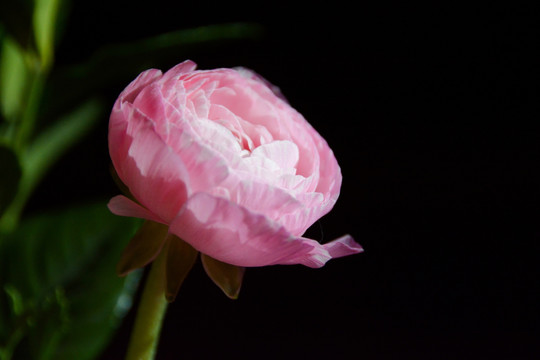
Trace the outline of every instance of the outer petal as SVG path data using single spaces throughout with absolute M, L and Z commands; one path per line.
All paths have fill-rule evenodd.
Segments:
M 250 69 L 243 67 L 236 67 L 235 70 L 242 76 L 246 78 L 260 82 L 265 86 L 269 88 L 273 93 L 275 95 L 282 100 L 288 103 L 287 99 L 285 97 L 282 93 L 279 87 L 274 85 L 266 79 L 259 74 Z
M 338 198 L 342 182 L 342 178 L 341 171 L 333 152 L 330 148 L 325 140 L 317 133 L 313 130 L 312 134 L 314 138 L 317 149 L 321 159 L 319 172 L 321 173 L 316 191 L 323 194 L 326 202 L 321 216 L 327 213 L 331 209 Z
M 111 158 L 119 176 L 139 203 L 159 217 L 162 222 L 167 223 L 173 219 L 187 199 L 187 182 L 189 178 L 189 174 L 183 162 L 161 139 L 156 133 L 152 122 L 146 118 L 143 114 L 132 108 L 130 104 L 124 103 L 119 112 L 113 111 L 109 128 L 109 146 Z
M 332 258 L 337 258 L 354 254 L 363 252 L 364 251 L 360 244 L 356 243 L 353 238 L 349 235 L 345 235 L 322 246 L 329 252 Z
M 119 195 L 114 197 L 109 201 L 108 206 L 109 210 L 113 213 L 120 216 L 133 217 L 140 218 L 157 222 L 163 222 L 157 216 L 148 210 L 126 197 L 122 195 Z
M 333 256 L 329 251 L 341 257 L 345 254 L 344 245 L 348 245 L 352 249 L 350 253 L 357 252 L 350 242 L 340 240 L 332 245 L 322 245 L 314 240 L 293 236 L 284 227 L 262 215 L 253 212 L 228 200 L 203 193 L 198 193 L 189 199 L 185 207 L 178 217 L 171 223 L 170 231 L 190 244 L 199 251 L 223 262 L 239 266 L 251 267 L 278 264 L 301 264 L 311 267 L 321 267 Z
M 182 109 L 185 99 L 183 88 L 171 89 L 172 85 L 166 86 L 159 83 L 150 85 L 142 91 L 132 106 L 146 118 L 153 123 L 154 131 L 159 137 L 180 160 L 184 165 L 189 176 L 184 178 L 187 188 L 188 194 L 199 191 L 206 191 L 219 183 L 227 177 L 228 167 L 221 153 L 212 149 L 210 145 L 214 142 L 220 144 L 224 143 L 221 138 L 214 139 L 209 137 L 202 143 L 192 129 L 200 120 L 190 124 L 185 118 L 191 115 Z
M 150 69 L 143 72 L 124 89 L 120 94 L 116 104 L 115 103 L 115 108 L 119 106 L 123 102 L 133 102 L 136 97 L 144 87 L 160 79 L 162 75 L 162 71 L 155 69 Z
M 304 242 L 314 245 L 312 251 L 306 254 L 297 254 L 280 260 L 279 264 L 297 264 L 299 263 L 314 268 L 322 267 L 329 259 L 336 258 L 363 252 L 363 248 L 357 243 L 354 240 L 350 235 L 346 235 L 330 242 L 322 245 L 314 240 L 305 238 L 299 238 Z
M 190 60 L 187 60 L 173 67 L 166 72 L 163 77 L 165 80 L 168 79 L 176 77 L 177 78 L 187 73 L 191 72 L 195 70 L 197 66 L 196 63 Z
M 170 224 L 170 231 L 190 244 L 196 249 L 220 261 L 239 266 L 261 266 L 278 263 L 283 258 L 309 253 L 313 248 L 313 244 L 300 242 L 283 227 L 262 215 L 254 213 L 228 200 L 203 193 L 198 193 L 189 199 L 184 209 L 176 219 Z

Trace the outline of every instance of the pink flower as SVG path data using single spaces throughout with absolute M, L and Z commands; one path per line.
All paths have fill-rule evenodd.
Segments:
M 362 248 L 348 235 L 325 244 L 301 236 L 308 227 L 331 210 L 338 197 L 342 179 L 339 166 L 326 142 L 299 113 L 289 106 L 269 83 L 247 69 L 195 70 L 196 64 L 187 60 L 164 73 L 154 69 L 143 72 L 121 93 L 113 108 L 109 126 L 109 148 L 114 167 L 135 201 L 125 196 L 115 196 L 109 203 L 110 210 L 117 215 L 139 217 L 167 225 L 171 233 L 182 239 L 200 252 L 223 262 L 239 266 L 262 266 L 276 264 L 301 264 L 311 267 L 321 267 L 330 259 L 360 252 Z

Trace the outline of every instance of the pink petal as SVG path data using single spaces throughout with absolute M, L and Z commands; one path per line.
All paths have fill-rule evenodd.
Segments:
M 123 103 L 123 114 L 115 116 L 113 111 L 109 128 L 109 147 L 111 158 L 119 176 L 139 203 L 152 212 L 164 222 L 168 222 L 174 218 L 187 199 L 187 183 L 189 179 L 189 173 L 181 159 L 162 140 L 156 133 L 152 122 L 127 103 Z M 130 119 L 129 123 L 124 119 Z
M 319 170 L 320 176 L 316 191 L 324 194 L 326 199 L 330 201 L 331 205 L 326 209 L 325 213 L 328 213 L 336 201 L 339 195 L 342 182 L 342 177 L 340 168 L 332 151 L 324 139 L 319 134 L 314 131 L 315 144 L 321 160 Z
M 161 77 L 162 73 L 160 70 L 154 69 L 150 69 L 143 72 L 124 89 L 121 93 L 117 102 L 118 106 L 122 102 L 133 102 L 142 89 L 153 82 L 157 81 Z
M 239 266 L 262 266 L 279 263 L 282 258 L 299 257 L 303 254 L 308 254 L 313 248 L 313 244 L 300 241 L 289 233 L 285 228 L 263 216 L 252 212 L 227 200 L 202 193 L 197 193 L 189 199 L 184 209 L 176 219 L 170 224 L 170 232 L 176 235 L 192 245 L 196 249 L 203 253 L 223 262 Z
M 278 165 L 278 167 L 284 170 L 287 169 L 291 169 L 295 167 L 298 161 L 299 157 L 299 153 L 298 148 L 293 142 L 286 140 L 279 140 L 266 144 L 262 145 L 256 148 L 252 151 L 251 156 L 262 157 L 271 160 Z
M 190 60 L 186 60 L 170 69 L 163 75 L 163 79 L 166 80 L 173 78 L 177 78 L 185 74 L 193 71 L 196 69 L 197 65 L 196 63 Z
M 279 139 L 288 139 L 288 135 L 280 125 L 280 121 L 279 109 L 274 106 L 269 100 L 278 100 L 268 88 L 261 83 L 249 79 L 239 78 L 237 72 L 233 71 L 221 71 L 212 73 L 215 78 L 220 81 L 221 88 L 216 89 L 212 94 L 210 99 L 212 104 L 221 105 L 227 108 L 239 117 L 255 125 L 261 125 L 267 128 L 274 138 Z
M 197 141 L 204 144 L 208 147 L 221 154 L 229 163 L 233 163 L 238 160 L 242 149 L 234 135 L 225 127 L 213 121 L 204 119 L 199 119 L 190 125 L 198 138 Z
M 313 187 L 307 189 L 307 191 L 315 191 L 315 187 L 319 181 L 319 168 L 321 163 L 321 159 L 311 132 L 314 131 L 310 124 L 300 114 L 291 108 L 282 111 L 281 115 L 284 119 L 282 122 L 286 132 L 291 134 L 291 141 L 295 143 L 298 147 L 300 156 L 297 165 L 297 174 L 306 177 L 313 176 L 314 178 L 312 183 Z
M 290 194 L 284 190 L 259 181 L 242 180 L 240 176 L 237 183 L 233 185 L 230 181 L 235 177 L 231 176 L 226 184 L 229 189 L 229 199 L 235 203 L 255 213 L 263 214 L 271 220 L 284 224 L 280 221 L 285 215 L 298 213 L 304 205 L 296 199 Z M 289 232 L 293 233 L 289 227 L 285 226 Z
M 197 250 L 220 261 L 235 265 L 248 267 L 281 264 L 301 264 L 311 267 L 322 267 L 333 255 L 344 256 L 347 251 L 354 253 L 359 251 L 352 240 L 346 237 L 326 245 L 322 245 L 314 240 L 293 236 L 284 227 L 262 215 L 251 211 L 230 201 L 203 193 L 198 193 L 191 197 L 178 217 L 171 223 L 170 232 L 176 235 L 192 245 Z
M 180 158 L 189 173 L 189 184 L 188 182 L 189 195 L 200 191 L 207 191 L 220 183 L 227 178 L 229 171 L 228 165 L 221 155 L 203 143 L 199 142 L 190 135 L 186 133 L 182 133 L 181 135 L 173 136 L 176 140 L 173 144 L 172 140 L 169 145 Z
M 123 195 L 119 195 L 112 198 L 107 205 L 110 211 L 115 214 L 120 216 L 140 218 L 154 221 L 155 222 L 163 222 L 151 212 Z
M 213 122 L 200 120 L 188 125 L 185 118 L 188 114 L 179 109 L 181 103 L 185 101 L 185 94 L 179 90 L 173 99 L 167 99 L 164 94 L 169 92 L 157 84 L 153 84 L 143 90 L 132 106 L 139 111 L 154 124 L 154 131 L 169 148 L 178 156 L 185 167 L 189 176 L 183 178 L 187 186 L 189 194 L 202 190 L 206 190 L 216 185 L 228 176 L 228 167 L 221 152 L 212 150 L 213 144 L 224 144 L 223 138 L 212 138 L 212 133 L 203 135 L 204 142 L 194 140 L 195 133 L 202 123 L 209 123 L 216 127 L 221 127 Z M 134 117 L 126 113 L 125 118 Z M 179 100 L 177 104 L 172 103 Z
M 162 94 L 162 89 L 160 83 L 154 83 L 142 89 L 140 93 L 133 102 L 133 107 L 143 114 L 155 124 L 160 134 L 164 135 L 168 134 L 166 130 L 170 123 L 171 116 L 167 117 L 168 105 Z M 178 98 L 182 98 L 181 93 L 175 94 Z M 180 116 L 179 113 L 176 117 Z
M 289 257 L 281 259 L 280 264 L 295 264 L 299 263 L 312 268 L 319 268 L 325 265 L 327 261 L 333 258 L 337 258 L 362 252 L 363 248 L 359 244 L 355 242 L 351 236 L 346 235 L 323 245 L 314 240 L 305 238 L 300 238 L 304 243 L 313 245 L 312 250 L 306 254 L 298 253 L 300 254 L 294 254 Z
M 332 258 L 337 258 L 345 256 L 363 252 L 364 250 L 361 245 L 354 241 L 354 239 L 349 235 L 345 235 L 322 246 L 329 252 Z
M 274 85 L 266 79 L 257 73 L 248 68 L 240 67 L 236 67 L 235 69 L 238 73 L 244 77 L 261 83 L 270 90 L 271 90 L 273 94 L 285 102 L 289 103 L 282 93 L 279 87 Z
M 296 199 L 303 205 L 301 209 L 293 213 L 286 213 L 281 217 L 280 222 L 286 226 L 293 234 L 300 236 L 317 220 L 322 217 L 321 212 L 321 205 L 324 199 L 323 195 L 319 193 L 301 193 L 296 195 Z

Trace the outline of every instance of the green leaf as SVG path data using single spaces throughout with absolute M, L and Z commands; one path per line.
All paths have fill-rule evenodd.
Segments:
M 13 359 L 79 359 L 84 360 L 93 358 L 104 348 L 130 305 L 138 273 L 122 278 L 116 277 L 115 266 L 122 251 L 140 224 L 139 220 L 115 216 L 110 213 L 104 202 L 51 214 L 45 214 L 24 221 L 16 231 L 6 236 L 0 254 L 0 287 L 9 289 L 10 298 L 17 298 L 17 313 L 5 309 L 10 301 L 6 293 L 0 295 L 0 323 L 9 323 L 11 330 L 0 340 L 0 344 L 9 344 L 11 336 L 19 336 L 20 343 L 15 347 Z
M 103 107 L 101 102 L 94 99 L 90 99 L 72 112 L 61 118 L 48 128 L 41 132 L 35 139 L 21 160 L 23 167 L 23 173 L 18 193 L 7 213 L 0 223 L 0 229 L 5 229 L 9 230 L 15 227 L 19 216 L 27 200 L 36 186 L 43 177 L 48 169 L 73 145 L 85 135 L 97 121 L 102 113 Z
M 41 65 L 43 69 L 47 69 L 52 65 L 54 50 L 55 31 L 57 18 L 59 10 L 61 7 L 62 0 L 35 0 L 35 6 L 33 14 L 33 22 L 34 34 L 37 47 L 41 60 Z
M 33 142 L 30 147 L 27 154 L 24 158 L 25 168 L 29 174 L 29 181 L 37 181 L 34 179 L 40 179 L 44 173 L 66 150 L 87 134 L 92 127 L 97 121 L 103 110 L 103 106 L 101 102 L 95 99 L 90 99 L 81 105 L 72 112 L 61 118 L 55 123 L 40 133 Z
M 14 41 L 6 37 L 0 46 L 0 109 L 3 116 L 8 122 L 16 122 L 21 116 L 26 99 L 28 89 L 29 73 L 27 66 L 27 60 L 23 49 Z
M 11 149 L 0 145 L 0 167 L 2 174 L 0 177 L 0 217 L 15 197 L 19 185 L 19 181 L 21 177 L 21 169 L 17 157 Z
M 107 45 L 100 49 L 86 62 L 63 69 L 51 74 L 49 94 L 63 94 L 52 98 L 48 102 L 52 112 L 62 107 L 65 102 L 75 103 L 95 94 L 112 84 L 122 85 L 130 81 L 141 71 L 151 67 L 156 67 L 160 61 L 177 62 L 190 57 L 197 53 L 202 48 L 207 50 L 212 46 L 222 46 L 228 41 L 234 41 L 260 38 L 263 32 L 262 26 L 251 23 L 231 23 L 212 25 L 175 31 L 127 43 Z M 61 99 L 63 103 L 55 103 Z M 84 82 L 84 86 L 79 85 Z

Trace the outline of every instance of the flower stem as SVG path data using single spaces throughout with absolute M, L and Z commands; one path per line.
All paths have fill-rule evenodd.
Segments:
M 168 304 L 165 298 L 165 266 L 166 252 L 164 248 L 153 263 L 149 274 L 147 278 L 141 299 L 139 305 L 127 353 L 126 360 L 152 360 L 155 356 L 163 320 Z

